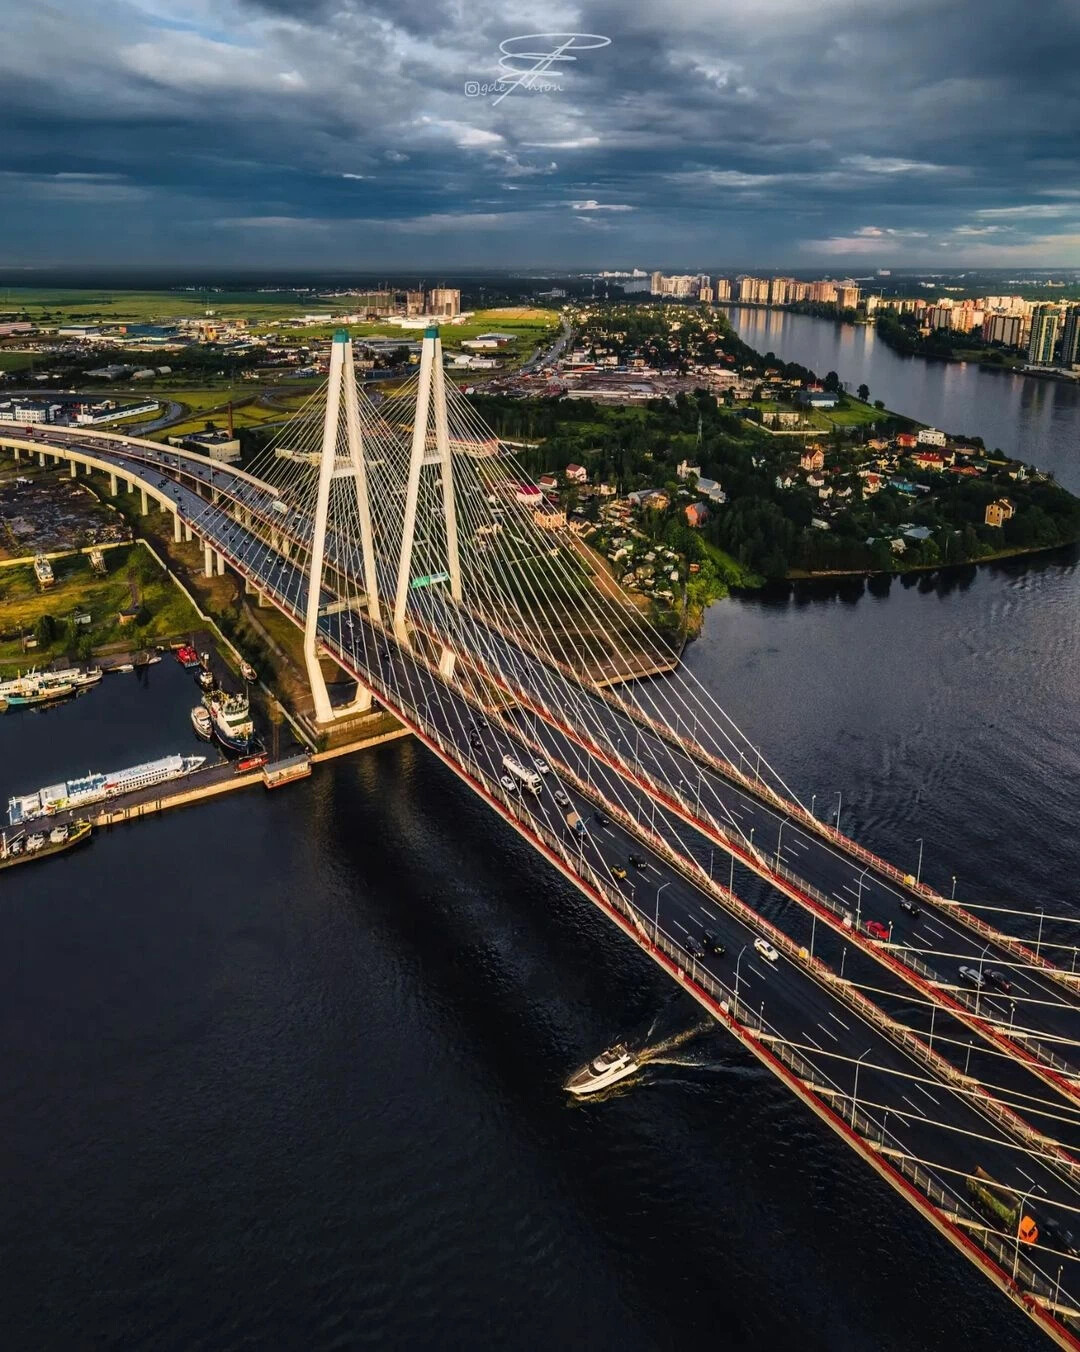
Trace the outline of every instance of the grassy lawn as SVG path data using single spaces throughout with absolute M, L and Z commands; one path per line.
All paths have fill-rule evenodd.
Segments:
M 0 371 L 22 371 L 30 368 L 35 360 L 35 354 L 25 352 L 0 350 Z
M 57 636 L 53 643 L 24 654 L 18 638 L 0 638 L 0 670 L 6 674 L 33 664 L 41 665 L 74 650 L 79 639 L 88 636 L 96 652 L 112 644 L 125 643 L 134 648 L 189 632 L 201 622 L 190 604 L 144 548 L 135 544 L 104 551 L 107 574 L 102 579 L 92 574 L 87 556 L 76 555 L 52 561 L 56 584 L 43 593 L 39 590 L 31 565 L 0 569 L 0 612 L 4 634 L 29 632 L 46 613 L 56 621 Z M 120 625 L 118 612 L 137 603 L 146 622 Z M 90 612 L 91 624 L 74 632 L 67 621 L 77 609 Z
M 0 291 L 0 314 L 26 314 L 34 322 L 65 323 L 152 323 L 175 318 L 204 316 L 207 309 L 224 318 L 242 318 L 258 315 L 265 319 L 294 315 L 312 307 L 317 299 L 288 293 L 268 293 L 196 291 L 180 290 L 168 291 L 80 290 L 7 287 Z

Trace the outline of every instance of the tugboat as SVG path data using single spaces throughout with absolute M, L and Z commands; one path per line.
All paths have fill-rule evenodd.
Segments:
M 257 682 L 258 678 L 257 672 L 253 666 L 245 660 L 241 660 L 240 667 L 240 671 L 243 678 L 247 683 L 253 684 Z
M 90 820 L 78 819 L 67 825 L 60 825 L 52 828 L 47 839 L 41 834 L 36 834 L 27 839 L 24 833 L 20 831 L 11 836 L 6 833 L 0 833 L 0 869 L 36 858 L 46 857 L 88 842 L 93 834 Z M 31 847 L 30 841 L 42 841 Z
M 220 690 L 204 695 L 203 701 L 211 716 L 214 734 L 218 741 L 223 747 L 243 753 L 248 751 L 254 738 L 254 725 L 250 715 L 250 703 L 247 693 L 230 694 Z
M 190 717 L 196 735 L 202 740 L 211 741 L 213 734 L 213 726 L 210 714 L 202 705 L 192 708 Z
M 217 683 L 212 672 L 205 667 L 200 667 L 196 679 L 201 688 L 205 691 L 212 691 Z
M 565 1088 L 576 1095 L 582 1096 L 597 1092 L 635 1073 L 640 1068 L 625 1044 L 619 1044 L 606 1050 L 578 1070 L 566 1083 Z

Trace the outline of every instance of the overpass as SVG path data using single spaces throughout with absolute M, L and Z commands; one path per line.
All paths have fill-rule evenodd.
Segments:
M 859 846 L 813 824 L 766 775 L 757 754 L 681 674 L 655 683 L 607 684 L 619 650 L 661 651 L 638 617 L 589 586 L 572 536 L 558 520 L 537 526 L 526 478 L 511 461 L 485 453 L 492 437 L 443 385 L 438 336 L 428 334 L 417 383 L 409 444 L 397 430 L 399 408 L 377 413 L 356 388 L 347 340 L 334 341 L 330 382 L 245 471 L 124 436 L 45 429 L 0 429 L 0 445 L 104 475 L 173 515 L 173 538 L 201 541 L 206 571 L 231 568 L 302 630 L 316 708 L 325 724 L 337 717 L 319 663 L 327 655 L 358 683 L 353 709 L 380 702 L 799 1097 L 808 1107 L 1062 1346 L 1079 1346 L 1080 1265 L 1066 1234 L 1080 1231 L 1079 1119 L 1066 1049 L 1075 1041 L 1075 990 L 998 931 L 979 949 L 979 929 L 880 863 L 863 864 Z M 1043 1221 L 1040 1241 L 1030 1245 L 974 1203 L 978 1168 L 990 1174 Z M 1022 1029 L 990 992 L 959 988 L 943 964 L 956 958 L 988 964 L 1012 970 Z M 917 895 L 945 929 L 926 947 L 928 918 L 893 939 L 901 900 Z M 994 1083 L 958 1055 L 958 1025 L 981 1037 L 1002 1083 Z M 549 767 L 537 795 L 505 781 L 504 755 L 529 765 L 541 757 Z M 887 941 L 867 930 L 868 920 L 887 913 L 892 923 Z M 885 993 L 871 991 L 870 966 L 895 983 Z M 701 952 L 705 929 L 726 952 Z M 755 938 L 773 944 L 775 962 L 757 953 Z M 581 836 L 566 827 L 569 810 L 585 823 Z M 766 889 L 755 907 L 744 896 L 754 885 Z

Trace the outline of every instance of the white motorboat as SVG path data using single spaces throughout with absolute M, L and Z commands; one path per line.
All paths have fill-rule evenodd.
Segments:
M 635 1073 L 640 1067 L 627 1047 L 619 1044 L 606 1050 L 578 1070 L 566 1083 L 566 1089 L 572 1093 L 581 1096 L 602 1090 Z

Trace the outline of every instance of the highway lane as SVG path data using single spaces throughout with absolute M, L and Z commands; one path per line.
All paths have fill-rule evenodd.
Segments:
M 937 1162 L 942 1180 L 948 1182 L 947 1168 L 971 1171 L 978 1164 L 1011 1187 L 1043 1187 L 1052 1200 L 1069 1207 L 1078 1201 L 1075 1188 L 1061 1179 L 1056 1165 L 1022 1156 L 1000 1127 L 951 1086 L 940 1085 L 875 1027 L 832 999 L 805 971 L 782 956 L 772 965 L 753 951 L 755 928 L 730 915 L 654 853 L 643 851 L 640 840 L 614 823 L 596 823 L 590 804 L 567 784 L 562 789 L 590 824 L 585 849 L 601 868 L 623 867 L 631 851 L 646 854 L 647 864 L 635 877 L 615 880 L 625 892 L 655 884 L 652 915 L 660 931 L 684 946 L 691 973 L 697 965 L 738 993 L 746 1005 L 759 1011 L 784 1039 L 803 1048 L 805 1057 L 841 1092 L 852 1093 L 858 1074 L 859 1098 L 880 1119 L 888 1112 L 888 1132 L 902 1149 Z M 489 775 L 499 770 L 504 746 L 514 746 L 523 762 L 530 753 L 514 727 L 481 729 L 479 749 L 470 746 L 472 709 L 462 695 L 443 684 L 412 656 L 386 641 L 361 615 L 323 615 L 319 627 L 329 647 L 341 650 L 346 665 L 378 688 L 394 687 L 400 713 L 437 730 L 455 747 L 462 776 L 475 776 L 473 751 L 482 752 Z M 222 506 L 214 507 L 185 485 L 167 483 L 162 490 L 216 547 L 235 557 L 248 557 L 248 576 L 296 618 L 305 579 L 294 565 L 282 562 L 255 533 L 237 523 Z M 556 833 L 565 829 L 549 775 L 539 797 L 514 795 L 538 822 Z M 706 926 L 727 949 L 723 955 L 692 956 L 692 943 Z M 1072 1258 L 1066 1258 L 1065 1290 L 1074 1284 Z M 910 1073 L 923 1083 L 898 1079 L 896 1072 Z M 138 462 L 125 462 L 141 473 Z
M 1067 1062 L 1080 1034 L 1080 995 L 1066 990 L 1036 967 L 1019 964 L 1007 950 L 980 938 L 955 918 L 916 902 L 914 916 L 904 906 L 911 898 L 888 879 L 855 864 L 849 855 L 740 786 L 697 764 L 693 759 L 551 668 L 540 670 L 536 658 L 472 615 L 443 605 L 438 611 L 426 597 L 432 627 L 457 636 L 462 650 L 483 653 L 492 669 L 508 674 L 539 708 L 547 706 L 579 727 L 585 737 L 631 769 L 638 768 L 681 793 L 694 815 L 709 813 L 718 826 L 736 831 L 770 863 L 780 863 L 793 874 L 795 885 L 808 883 L 845 910 L 856 927 L 871 922 L 882 926 L 886 943 L 911 951 L 932 970 L 940 989 L 969 994 L 978 1014 L 999 1025 L 1004 1036 L 1022 1028 Z M 961 965 L 985 975 L 983 991 L 959 972 Z

